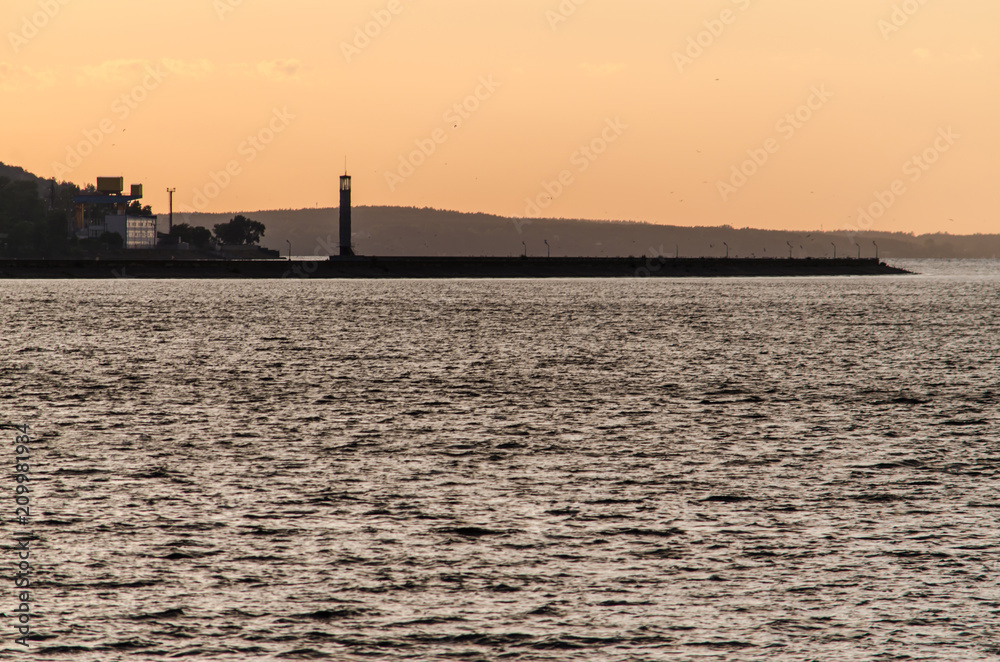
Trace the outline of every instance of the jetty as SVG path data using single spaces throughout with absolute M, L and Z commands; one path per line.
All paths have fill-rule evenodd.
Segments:
M 383 257 L 335 256 L 316 260 L 172 259 L 0 259 L 0 279 L 231 279 L 478 279 L 501 278 L 696 278 L 719 277 L 805 277 L 903 275 L 911 273 L 876 259 L 810 259 L 623 257 Z

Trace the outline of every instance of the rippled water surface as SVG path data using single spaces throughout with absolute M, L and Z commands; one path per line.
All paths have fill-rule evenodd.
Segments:
M 0 281 L 0 418 L 35 426 L 33 521 L 38 586 L 32 659 L 381 660 L 1000 660 L 998 441 L 1000 269 L 993 263 L 923 263 L 923 276 L 881 278 L 573 281 L 137 281 L 89 282 Z M 1 585 L 4 613 L 14 608 L 9 576 Z M 0 651 L 17 649 L 7 620 Z

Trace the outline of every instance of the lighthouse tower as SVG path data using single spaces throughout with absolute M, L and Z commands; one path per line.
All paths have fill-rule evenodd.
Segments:
M 339 233 L 340 237 L 339 242 L 341 257 L 349 257 L 354 256 L 351 244 L 351 177 L 345 173 L 345 175 L 340 177 L 340 218 Z

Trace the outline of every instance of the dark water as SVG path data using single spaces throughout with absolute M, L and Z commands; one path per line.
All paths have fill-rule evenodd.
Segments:
M 373 282 L 0 282 L 0 399 L 3 418 L 35 427 L 33 511 L 39 586 L 31 659 L 636 660 L 1000 660 L 998 403 L 1000 399 L 1000 270 L 995 263 L 923 263 L 920 277 L 793 280 Z M 10 578 L 1 580 L 4 613 L 14 608 Z M 0 652 L 17 650 L 6 618 Z

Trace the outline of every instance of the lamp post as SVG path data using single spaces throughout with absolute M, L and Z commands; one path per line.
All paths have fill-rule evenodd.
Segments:
M 527 256 L 526 242 L 522 241 L 523 248 L 524 248 L 522 256 L 526 258 Z
M 837 255 L 837 250 L 835 242 L 831 242 L 831 244 L 833 247 L 833 259 L 835 259 L 836 261 Z
M 787 246 L 788 244 L 789 250 L 789 259 L 792 259 L 793 255 L 793 247 L 790 241 L 786 241 Z
M 729 250 L 728 243 L 724 242 L 724 245 L 726 249 L 726 259 L 730 258 L 729 257 Z
M 858 258 L 860 261 L 861 257 L 861 247 L 859 243 L 854 244 L 857 246 L 858 250 Z
M 286 240 L 287 245 L 288 243 L 288 260 L 291 261 L 292 247 L 290 240 Z
M 879 259 L 879 251 L 878 244 L 874 241 L 873 240 L 873 244 L 875 247 L 875 253 L 876 261 L 880 260 Z
M 547 239 L 544 242 L 547 248 L 547 257 L 550 258 L 551 256 L 551 249 Z

